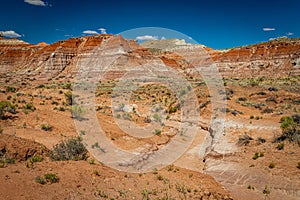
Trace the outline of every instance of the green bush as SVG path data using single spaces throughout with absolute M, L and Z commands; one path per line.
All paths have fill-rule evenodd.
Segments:
M 29 159 L 31 163 L 38 162 L 39 162 L 43 161 L 43 157 L 39 156 L 33 156 Z
M 159 136 L 159 134 L 160 136 L 162 131 L 158 129 L 155 129 L 154 132 L 154 134 Z
M 276 148 L 279 150 L 283 150 L 284 148 L 284 143 L 279 143 L 281 144 L 278 144 Z
M 71 110 L 73 117 L 74 118 L 80 120 L 84 119 L 83 118 L 83 114 L 84 116 L 85 112 L 84 108 L 78 105 L 72 105 Z
M 11 92 L 15 93 L 17 90 L 15 87 L 7 86 L 6 87 L 6 92 Z
M 241 136 L 240 136 L 238 141 L 238 145 L 243 146 L 245 146 L 249 144 L 251 139 L 252 140 L 254 139 L 246 134 L 245 134 Z
M 24 106 L 23 107 L 24 109 L 32 111 L 32 112 L 36 110 L 36 109 L 32 103 L 29 103 Z
M 296 114 L 292 116 L 286 116 L 282 117 L 280 121 L 281 123 L 280 127 L 282 131 L 282 134 L 273 141 L 277 142 L 280 142 L 286 140 L 287 140 L 290 142 L 297 142 L 300 147 L 300 115 L 298 114 Z
M 259 154 L 257 153 L 255 153 L 252 158 L 254 160 L 255 160 L 259 158 Z
M 75 95 L 73 95 L 71 91 L 67 91 L 69 92 L 64 93 L 66 101 L 67 106 L 68 105 L 70 105 L 74 104 Z
M 51 131 L 52 130 L 52 126 L 48 124 L 42 124 L 41 127 L 41 129 L 47 131 Z
M 65 160 L 86 160 L 87 158 L 87 150 L 83 144 L 82 145 L 81 139 L 77 138 L 72 138 L 55 145 L 53 148 L 50 152 L 50 157 L 51 159 L 56 161 Z
M 50 173 L 48 173 L 44 175 L 45 178 L 47 182 L 53 183 L 57 183 L 59 180 L 59 179 L 56 174 Z
M 275 168 L 275 164 L 273 162 L 269 164 L 269 168 L 271 169 Z
M 36 178 L 34 179 L 36 183 L 39 183 L 43 185 L 47 183 L 46 182 L 44 178 L 40 176 L 36 176 L 38 177 L 34 177 Z
M 11 102 L 7 101 L 1 101 L 0 104 L 0 119 L 4 119 L 5 117 L 5 113 L 7 112 L 11 112 L 9 113 L 15 114 L 15 109 L 16 109 L 14 105 Z

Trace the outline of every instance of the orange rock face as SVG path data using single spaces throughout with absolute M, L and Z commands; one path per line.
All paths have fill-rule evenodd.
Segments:
M 0 39 L 0 73 L 15 72 L 19 74 L 36 75 L 47 78 L 52 78 L 61 74 L 69 76 L 77 70 L 77 66 L 91 55 L 96 47 L 101 46 L 103 42 L 113 35 L 104 34 L 100 35 L 73 38 L 63 41 L 59 41 L 49 45 L 45 43 L 40 43 L 36 45 L 32 45 L 17 39 Z M 249 46 L 234 48 L 226 51 L 214 50 L 206 47 L 202 47 L 216 64 L 223 77 L 251 77 L 264 76 L 268 77 L 298 75 L 300 74 L 300 39 L 277 39 L 272 41 Z M 109 44 L 114 49 L 118 44 L 124 51 L 124 55 L 129 61 L 130 65 L 145 63 L 147 59 L 160 58 L 166 65 L 184 72 L 188 67 L 189 63 L 181 57 L 172 53 L 172 51 L 154 53 L 142 47 L 134 41 L 122 39 L 120 35 L 114 42 Z M 108 76 L 119 76 L 121 72 L 114 72 Z M 111 47 L 105 47 L 108 51 Z
M 292 75 L 300 75 L 300 39 L 280 39 L 272 41 L 258 44 L 244 47 L 236 48 L 223 52 L 218 52 L 212 55 L 213 59 L 216 63 L 219 68 L 220 72 L 226 77 L 255 77 L 259 76 L 274 77 L 284 77 Z

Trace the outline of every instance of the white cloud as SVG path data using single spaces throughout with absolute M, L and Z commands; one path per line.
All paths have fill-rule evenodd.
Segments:
M 269 42 L 270 41 L 278 39 L 284 39 L 288 37 L 284 36 L 281 36 L 279 37 L 273 38 L 269 38 Z
M 146 35 L 142 36 L 138 36 L 137 35 L 136 40 L 143 40 L 141 41 L 146 40 L 158 40 L 158 36 L 155 36 Z
M 267 28 L 263 28 L 263 31 L 275 31 L 277 29 L 273 28 L 265 27 Z
M 98 30 L 102 31 L 101 32 L 101 34 L 107 34 L 106 29 L 104 28 L 99 28 Z
M 166 37 L 162 36 L 161 39 L 162 40 L 166 40 Z
M 82 32 L 84 34 L 93 35 L 100 34 L 96 31 L 90 30 L 86 30 Z
M 32 5 L 39 6 L 46 6 L 46 3 L 44 1 L 40 0 L 24 0 L 24 2 Z
M 10 31 L 0 31 L 0 35 L 7 37 L 14 38 L 19 37 L 23 37 L 21 35 L 12 30 L 8 30 Z
M 290 36 L 294 35 L 294 33 L 290 32 L 289 32 L 285 35 Z

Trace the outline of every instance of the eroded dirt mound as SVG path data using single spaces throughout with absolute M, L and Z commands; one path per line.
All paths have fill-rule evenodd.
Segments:
M 33 156 L 37 156 L 44 155 L 46 154 L 48 150 L 42 145 L 27 139 L 24 139 L 9 135 L 4 134 L 0 134 L 0 157 L 10 158 L 15 160 L 16 161 L 25 161 Z

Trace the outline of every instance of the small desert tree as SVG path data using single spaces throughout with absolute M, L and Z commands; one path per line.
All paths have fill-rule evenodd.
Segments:
M 287 140 L 291 142 L 297 142 L 300 147 L 300 115 L 296 114 L 297 115 L 290 116 L 286 116 L 281 118 L 281 123 L 282 135 L 281 135 L 274 140 L 276 141 L 282 141 Z

